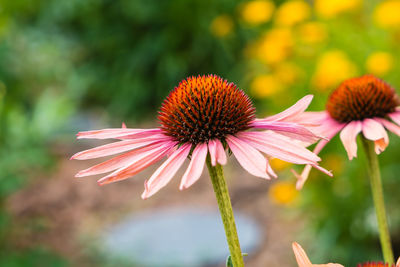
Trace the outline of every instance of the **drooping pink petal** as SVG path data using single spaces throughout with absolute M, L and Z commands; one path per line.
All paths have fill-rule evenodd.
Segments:
M 166 146 L 161 150 L 157 150 L 149 151 L 149 153 L 144 154 L 137 158 L 134 163 L 133 161 L 131 165 L 123 166 L 117 170 L 110 174 L 98 180 L 98 185 L 103 185 L 115 182 L 129 178 L 133 176 L 155 163 L 162 159 L 173 148 L 170 146 Z
M 112 129 L 107 129 L 88 131 L 80 132 L 77 134 L 77 138 L 80 139 L 108 139 L 110 138 L 119 139 L 122 137 L 136 134 L 137 137 L 144 137 L 149 136 L 153 134 L 161 133 L 161 130 L 157 128 L 151 129 L 138 129 L 118 128 L 110 128 Z
M 70 158 L 72 159 L 83 160 L 96 158 L 103 157 L 124 152 L 130 150 L 136 149 L 145 146 L 161 141 L 167 140 L 170 138 L 162 134 L 156 134 L 148 137 L 135 139 L 119 141 L 108 144 L 83 151 L 77 153 Z
M 326 112 L 325 111 L 326 114 L 325 118 L 322 120 L 320 126 L 314 127 L 310 129 L 317 134 L 322 136 L 327 137 L 328 140 L 332 138 L 337 133 L 347 125 L 346 123 L 340 123 L 338 122 L 334 119 Z
M 134 165 L 136 162 L 149 155 L 153 155 L 165 150 L 165 149 L 173 147 L 175 143 L 171 142 L 159 142 L 154 144 L 135 150 L 128 152 L 110 159 L 106 161 L 91 167 L 87 169 L 83 170 L 76 174 L 76 177 L 81 177 L 99 174 L 109 172 L 120 168 L 126 166 L 130 165 Z
M 229 147 L 242 167 L 246 170 L 251 174 L 255 176 L 260 177 L 267 179 L 270 179 L 269 175 L 266 173 L 267 167 L 267 162 L 264 156 L 257 150 L 245 141 L 235 137 L 229 134 L 226 138 Z
M 308 257 L 306 253 L 298 243 L 295 242 L 291 244 L 299 267 L 311 267 L 315 266 L 324 267 L 344 267 L 343 265 L 339 264 L 332 263 L 324 264 L 312 264 Z
M 266 162 L 267 160 L 267 173 L 274 178 L 275 178 L 279 177 L 277 175 L 272 168 L 267 158 Z
M 216 158 L 217 162 L 221 165 L 225 165 L 227 161 L 227 159 L 226 155 L 225 150 L 220 140 L 216 139 L 215 138 L 216 148 Z
M 299 267 L 312 267 L 312 264 L 307 255 L 303 249 L 298 243 L 294 242 L 293 244 L 292 242 L 292 247 Z
M 217 156 L 216 145 L 216 141 L 214 140 L 209 140 L 208 145 L 209 152 L 210 154 L 211 164 L 212 166 L 216 166 L 217 162 Z
M 288 121 L 292 120 L 305 111 L 311 102 L 313 98 L 313 95 L 306 95 L 298 101 L 292 106 L 285 110 L 275 115 L 271 116 L 265 118 L 265 120 L 276 121 L 284 121 L 282 120 Z
M 155 172 L 148 181 L 145 182 L 145 190 L 142 195 L 142 198 L 145 199 L 153 195 L 163 187 L 170 181 L 181 166 L 187 157 L 189 153 L 191 148 L 191 144 L 184 144 L 172 154 Z
M 289 162 L 297 164 L 311 164 L 315 163 L 321 159 L 313 153 L 299 144 L 291 141 L 289 139 L 279 135 L 272 132 L 242 132 L 236 135 L 249 143 L 254 147 L 270 156 Z
M 202 144 L 198 144 L 193 151 L 189 165 L 185 173 L 182 178 L 180 186 L 180 190 L 186 189 L 196 182 L 200 177 L 204 167 L 206 158 L 208 152 L 207 145 L 206 143 Z
M 272 130 L 283 135 L 302 141 L 312 143 L 316 141 L 322 137 L 315 134 L 307 128 L 301 125 L 295 123 L 289 122 L 280 122 L 264 120 L 256 119 L 251 123 L 251 127 L 261 129 Z
M 386 120 L 387 119 L 376 118 L 375 120 L 379 121 L 385 128 L 399 136 L 400 136 L 400 126 L 397 125 Z
M 209 141 L 208 146 L 210 154 L 211 162 L 212 166 L 216 166 L 217 162 L 218 163 L 222 165 L 225 165 L 227 161 L 225 150 L 222 144 L 218 139 L 214 139 Z
M 330 123 L 331 119 L 327 119 L 323 124 L 325 124 L 325 123 L 331 127 L 327 127 L 324 131 L 324 133 L 329 140 L 324 139 L 319 141 L 315 147 L 313 151 L 313 153 L 318 154 L 329 141 L 331 139 L 341 130 L 342 130 L 343 126 L 342 124 L 337 124 L 333 123 L 333 124 Z M 312 165 L 307 165 L 303 170 L 301 174 L 298 174 L 296 171 L 292 170 L 292 172 L 296 177 L 298 179 L 296 184 L 296 188 L 297 190 L 301 190 L 309 176 L 311 169 Z
M 310 112 L 305 112 L 299 115 L 296 119 L 296 121 L 300 122 L 300 124 L 310 126 L 318 126 L 323 124 L 323 123 L 329 116 L 328 112 L 324 111 L 316 112 L 312 112 L 308 111 Z
M 400 257 L 399 257 L 396 263 L 396 267 L 400 267 Z
M 368 118 L 363 120 L 362 124 L 362 128 L 363 134 L 367 139 L 374 141 L 375 145 L 375 152 L 378 154 L 385 150 L 389 142 L 389 139 L 386 131 L 382 125 L 381 123 L 374 119 L 370 119 Z
M 346 125 L 340 133 L 340 138 L 342 142 L 350 160 L 351 160 L 355 157 L 357 157 L 357 144 L 356 139 L 358 134 L 361 132 L 362 128 L 362 122 L 360 121 L 352 121 Z
M 390 118 L 391 119 L 397 124 L 400 125 L 400 109 L 396 109 L 398 110 L 392 113 L 389 113 L 388 115 Z
M 297 178 L 296 187 L 297 190 L 301 190 L 303 187 L 305 183 L 309 176 L 310 172 L 312 168 L 312 166 L 307 164 L 301 173 L 302 174 L 299 174 L 294 170 L 293 169 L 291 170 L 295 177 Z

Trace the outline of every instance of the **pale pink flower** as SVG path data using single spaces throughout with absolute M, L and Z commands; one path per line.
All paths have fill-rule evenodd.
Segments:
M 303 124 L 308 124 L 310 129 L 319 134 L 328 138 L 319 142 L 312 151 L 317 155 L 332 137 L 340 132 L 340 138 L 342 142 L 350 160 L 357 156 L 357 144 L 356 139 L 358 134 L 362 132 L 363 136 L 367 139 L 374 141 L 375 145 L 375 151 L 378 155 L 389 145 L 389 139 L 386 129 L 400 136 L 400 104 L 399 99 L 394 89 L 389 85 L 383 81 L 371 75 L 365 75 L 361 77 L 349 79 L 343 82 L 331 95 L 328 100 L 326 107 L 326 111 L 318 112 L 305 112 L 300 116 Z M 298 179 L 296 188 L 301 189 L 307 179 L 312 166 L 306 166 L 300 176 L 294 172 Z
M 344 267 L 343 265 L 339 264 L 332 263 L 324 264 L 312 264 L 307 255 L 303 249 L 298 243 L 295 242 L 291 244 L 299 267 L 311 267 L 315 266 L 326 267 Z
M 290 108 L 276 115 L 262 119 L 255 119 L 255 110 L 248 96 L 234 84 L 230 83 L 215 75 L 186 78 L 169 95 L 164 101 L 159 113 L 160 127 L 152 129 L 133 129 L 121 128 L 82 132 L 77 135 L 78 139 L 86 138 L 103 139 L 113 138 L 119 141 L 77 153 L 71 158 L 80 160 L 97 158 L 122 153 L 122 154 L 78 173 L 77 177 L 106 173 L 111 172 L 97 182 L 101 185 L 129 178 L 151 165 L 168 156 L 164 162 L 145 183 L 145 190 L 141 198 L 148 198 L 167 184 L 186 160 L 190 158 L 189 164 L 182 178 L 180 185 L 181 190 L 189 187 L 198 180 L 203 170 L 208 155 L 213 166 L 217 164 L 225 165 L 227 161 L 226 150 L 230 150 L 243 168 L 253 175 L 267 179 L 277 176 L 269 164 L 268 159 L 263 154 L 297 164 L 308 164 L 330 175 L 330 173 L 318 166 L 319 157 L 299 144 L 289 141 L 287 137 L 305 142 L 314 142 L 320 138 L 305 127 L 295 122 L 308 106 L 313 96 L 307 95 Z M 265 131 L 253 131 L 259 129 Z

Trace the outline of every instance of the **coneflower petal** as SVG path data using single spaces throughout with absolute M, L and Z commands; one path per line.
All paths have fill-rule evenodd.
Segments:
M 255 119 L 251 124 L 252 127 L 261 129 L 272 130 L 286 136 L 302 141 L 312 143 L 321 138 L 315 134 L 311 131 L 305 127 L 295 123 L 287 122 L 282 122 L 270 121 L 262 119 Z
M 388 115 L 396 124 L 400 125 L 400 111 L 396 111 L 392 113 L 389 113 Z
M 292 246 L 293 250 L 299 267 L 312 267 L 312 264 L 308 257 L 306 253 L 303 249 L 298 243 L 294 242 L 293 241 Z
M 208 143 L 208 147 L 210 155 L 211 163 L 212 166 L 216 166 L 217 162 L 217 158 L 216 143 L 215 138 L 214 140 L 210 140 Z
M 134 165 L 139 162 L 144 158 L 146 158 L 150 155 L 156 155 L 166 149 L 171 147 L 174 143 L 173 142 L 159 143 L 154 144 L 135 150 L 126 153 L 113 158 L 84 170 L 83 170 L 76 174 L 76 177 L 81 177 L 109 172 L 123 167 L 128 166 Z
M 308 257 L 306 253 L 303 249 L 298 243 L 295 242 L 291 244 L 299 267 L 311 267 L 315 266 L 324 267 L 344 267 L 343 265 L 339 264 L 330 263 L 326 264 L 312 264 Z
M 148 181 L 145 181 L 145 190 L 142 195 L 142 198 L 145 199 L 153 195 L 163 187 L 170 181 L 181 166 L 189 154 L 191 148 L 191 144 L 184 144 L 172 154 L 155 172 Z
M 102 178 L 97 181 L 99 185 L 103 185 L 122 180 L 129 178 L 140 172 L 149 166 L 157 162 L 163 158 L 172 148 L 171 146 L 165 146 L 162 151 L 157 150 L 153 151 L 145 156 L 141 158 L 133 164 L 122 167 L 110 174 Z
M 298 116 L 305 111 L 310 104 L 313 98 L 313 95 L 306 95 L 289 108 L 275 115 L 271 116 L 265 118 L 265 120 L 276 121 L 281 121 L 286 120 L 284 121 L 292 120 Z
M 375 152 L 378 154 L 385 150 L 389 142 L 389 139 L 386 131 L 382 125 L 382 124 L 377 121 L 374 119 L 364 119 L 362 123 L 362 128 L 363 134 L 366 138 L 375 142 Z
M 243 132 L 236 135 L 239 137 L 247 141 L 254 147 L 270 156 L 278 158 L 285 161 L 290 162 L 297 164 L 311 164 L 315 163 L 321 159 L 312 152 L 300 145 L 290 141 L 278 135 L 271 132 Z
M 267 161 L 263 155 L 257 150 L 245 141 L 230 135 L 228 135 L 226 139 L 229 146 L 231 150 L 237 159 L 241 166 L 254 176 L 261 177 L 266 179 L 270 179 L 269 175 L 266 173 L 267 167 Z
M 332 138 L 343 128 L 343 124 L 340 124 L 335 122 L 334 123 L 332 119 L 328 119 L 324 122 L 324 125 L 330 126 L 325 128 L 324 131 L 324 135 L 328 138 L 322 140 L 318 142 L 313 151 L 317 156 L 319 153 L 329 141 Z M 301 174 L 298 174 L 296 171 L 292 170 L 292 172 L 296 177 L 298 179 L 296 184 L 296 188 L 297 190 L 301 190 L 304 185 L 304 184 L 308 178 L 310 172 L 312 168 L 312 166 L 311 165 L 307 165 L 303 170 Z
M 380 122 L 385 128 L 399 136 L 400 136 L 400 126 L 399 126 L 384 119 L 379 118 L 375 119 Z
M 206 142 L 202 144 L 198 144 L 193 151 L 189 165 L 187 169 L 182 178 L 180 186 L 180 190 L 186 189 L 196 182 L 200 177 L 202 173 L 208 151 Z
M 161 130 L 156 128 L 152 129 L 140 129 L 118 128 L 113 128 L 111 129 L 107 129 L 88 131 L 80 132 L 77 134 L 77 138 L 80 139 L 86 139 L 90 138 L 93 139 L 111 139 L 109 138 L 120 139 L 121 137 L 132 136 L 139 137 L 143 137 L 150 136 L 157 133 L 161 133 Z
M 357 135 L 361 132 L 362 128 L 362 122 L 360 121 L 352 121 L 346 125 L 340 133 L 340 138 L 344 146 L 350 160 L 351 160 L 355 157 L 357 157 L 357 146 L 356 139 Z
M 227 162 L 227 158 L 224 147 L 223 146 L 220 140 L 216 139 L 215 138 L 216 146 L 216 152 L 217 162 L 222 165 L 225 165 Z
M 119 141 L 108 144 L 83 151 L 77 153 L 70 158 L 72 159 L 83 160 L 96 158 L 103 157 L 124 152 L 130 150 L 136 149 L 145 146 L 158 142 L 161 140 L 166 140 L 171 138 L 161 134 L 157 134 L 148 137 L 128 140 Z
M 217 139 L 213 139 L 208 142 L 208 147 L 210 154 L 211 162 L 212 166 L 216 166 L 217 162 L 218 163 L 222 165 L 225 165 L 227 161 L 225 150 L 221 142 Z

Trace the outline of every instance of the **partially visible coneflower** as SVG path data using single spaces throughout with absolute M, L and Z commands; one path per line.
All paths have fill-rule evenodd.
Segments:
M 314 149 L 314 153 L 318 154 L 331 138 L 333 138 L 340 131 L 340 138 L 342 142 L 350 160 L 357 156 L 357 144 L 356 139 L 359 133 L 362 133 L 362 141 L 367 155 L 368 165 L 374 202 L 377 214 L 378 223 L 381 235 L 381 242 L 386 262 L 393 263 L 393 255 L 390 243 L 390 238 L 387 227 L 379 167 L 378 161 L 376 155 L 385 150 L 389 143 L 389 138 L 386 129 L 400 136 L 400 100 L 394 89 L 388 84 L 372 75 L 365 75 L 361 77 L 349 79 L 345 81 L 331 94 L 326 105 L 326 111 L 318 112 L 306 112 L 301 116 L 303 123 L 307 122 L 310 125 L 319 125 L 313 128 L 316 133 L 326 136 L 329 140 L 321 140 Z M 294 172 L 298 179 L 297 188 L 301 189 L 306 181 L 312 166 L 306 166 L 300 176 Z
M 97 130 L 78 133 L 78 139 L 87 138 L 104 139 L 111 138 L 121 140 L 116 142 L 77 153 L 72 158 L 81 160 L 101 157 L 119 153 L 123 154 L 78 173 L 77 177 L 99 174 L 114 171 L 98 181 L 101 185 L 129 178 L 168 155 L 167 159 L 145 183 L 145 189 L 142 195 L 144 199 L 150 197 L 167 184 L 183 164 L 186 158 L 190 158 L 189 164 L 181 180 L 180 189 L 188 188 L 198 180 L 206 162 L 208 167 L 223 219 L 234 266 L 242 266 L 243 262 L 236 233 L 230 201 L 221 167 L 227 162 L 226 150 L 230 150 L 243 168 L 253 175 L 266 179 L 276 176 L 263 152 L 269 157 L 273 157 L 297 164 L 308 164 L 330 175 L 330 173 L 318 166 L 319 157 L 302 146 L 288 140 L 284 135 L 306 142 L 314 142 L 320 138 L 302 125 L 294 122 L 305 111 L 312 99 L 310 95 L 303 98 L 290 108 L 276 115 L 262 119 L 255 119 L 255 110 L 248 96 L 234 84 L 230 83 L 215 75 L 188 77 L 176 87 L 163 102 L 159 114 L 160 127 L 151 129 L 129 129 L 125 128 Z M 259 128 L 265 131 L 254 131 Z
M 303 248 L 297 243 L 295 242 L 291 244 L 299 267 L 311 267 L 315 266 L 324 267 L 344 267 L 343 265 L 334 263 L 322 264 L 312 264 Z
M 394 89 L 385 82 L 371 75 L 365 75 L 361 77 L 349 79 L 345 81 L 331 94 L 326 105 L 326 111 L 318 112 L 306 112 L 301 115 L 302 123 L 307 123 L 310 125 L 318 125 L 312 128 L 318 133 L 328 138 L 319 142 L 314 149 L 314 153 L 318 154 L 329 141 L 333 137 L 340 132 L 340 138 L 342 142 L 350 160 L 357 156 L 357 148 L 356 137 L 361 131 L 365 138 L 374 142 L 375 151 L 378 155 L 387 147 L 389 140 L 386 129 L 400 136 L 400 101 Z M 308 177 L 311 167 L 307 166 L 304 170 L 301 175 L 297 175 L 298 179 L 297 188 L 301 189 Z
M 291 244 L 299 267 L 311 267 L 315 266 L 324 267 L 344 267 L 343 265 L 335 263 L 321 264 L 312 264 L 303 248 L 297 243 L 295 242 Z M 400 256 L 395 266 L 394 262 L 393 264 L 378 262 L 369 262 L 361 264 L 358 264 L 357 267 L 400 267 Z
M 396 264 L 392 264 L 380 262 L 369 262 L 361 264 L 358 264 L 357 267 L 400 267 L 400 258 L 399 258 Z

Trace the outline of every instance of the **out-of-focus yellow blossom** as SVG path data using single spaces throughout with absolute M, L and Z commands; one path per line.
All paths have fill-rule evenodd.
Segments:
M 233 21 L 231 17 L 227 15 L 219 15 L 213 20 L 210 26 L 210 31 L 211 29 L 212 34 L 218 37 L 224 37 L 228 35 L 228 34 L 232 32 L 234 24 L 233 25 Z
M 293 204 L 294 201 L 298 198 L 299 194 L 299 193 L 296 189 L 294 184 L 289 182 L 282 181 L 278 181 L 278 182 L 273 183 L 270 188 L 268 194 L 270 199 L 274 202 L 281 205 L 288 205 Z
M 366 63 L 367 72 L 378 75 L 383 75 L 385 74 L 392 69 L 394 60 L 392 55 L 386 52 L 375 52 L 368 57 Z
M 250 86 L 252 95 L 258 98 L 264 98 L 275 94 L 283 90 L 284 88 L 283 84 L 274 76 L 270 74 L 266 74 L 268 75 L 260 75 L 254 78 L 254 80 L 252 81 Z
M 256 1 L 251 1 L 244 4 L 240 6 L 242 19 L 247 23 L 253 25 L 258 25 L 269 21 L 271 18 L 275 9 L 275 6 L 273 2 L 268 0 L 254 0 Z
M 314 86 L 318 89 L 322 91 L 329 89 L 331 89 L 347 78 L 354 77 L 357 73 L 357 69 L 355 64 L 348 59 L 347 55 L 343 52 L 339 50 L 335 50 L 326 52 L 318 59 L 317 63 L 316 70 L 312 78 L 312 82 Z
M 310 22 L 304 24 L 300 26 L 299 27 L 298 31 L 300 40 L 304 43 L 310 44 L 324 42 L 322 41 L 326 40 L 328 34 L 327 33 L 326 27 L 322 23 L 314 22 Z
M 344 167 L 345 160 L 340 156 L 336 154 L 329 154 L 323 157 L 324 164 L 323 162 L 324 168 L 325 168 L 329 170 L 334 170 L 334 171 L 336 175 L 341 173 L 343 171 Z
M 292 26 L 309 18 L 311 13 L 309 4 L 304 1 L 300 0 L 291 0 L 293 1 L 286 2 L 281 5 L 278 9 L 275 16 L 275 21 L 277 25 L 284 26 Z
M 291 164 L 285 161 L 275 158 L 271 158 L 269 161 L 270 164 L 273 169 L 277 171 L 281 171 L 286 169 L 290 167 L 291 165 Z
M 277 65 L 275 69 L 274 73 L 279 80 L 288 85 L 295 83 L 300 77 L 302 73 L 302 71 L 296 64 L 287 62 L 285 62 Z
M 291 30 L 287 28 L 276 28 L 278 29 L 273 29 L 269 31 L 262 37 L 258 43 L 257 48 L 256 55 L 259 59 L 268 64 L 274 64 L 280 62 L 284 60 L 288 57 L 291 52 L 293 45 L 293 38 Z
M 400 25 L 400 0 L 387 0 L 389 1 L 384 1 L 379 4 L 378 5 L 374 11 L 374 19 L 377 24 L 382 27 L 387 28 L 398 26 Z
M 331 18 L 336 16 L 341 13 L 358 9 L 361 5 L 362 4 L 362 0 L 315 0 L 315 9 L 317 14 L 322 17 L 327 18 Z

